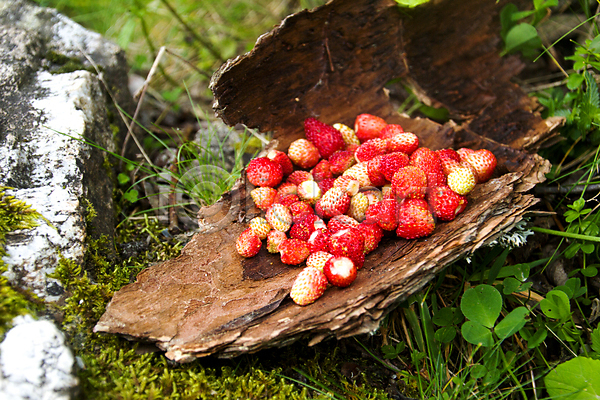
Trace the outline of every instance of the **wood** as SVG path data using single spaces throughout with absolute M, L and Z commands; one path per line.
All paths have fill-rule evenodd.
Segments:
M 329 288 L 322 299 L 304 308 L 294 304 L 287 294 L 300 268 L 283 265 L 277 256 L 262 250 L 256 258 L 244 260 L 235 253 L 235 240 L 251 217 L 259 214 L 248 195 L 252 186 L 243 179 L 216 204 L 200 211 L 202 229 L 184 249 L 180 257 L 141 272 L 136 281 L 117 292 L 94 331 L 121 334 L 134 339 L 155 342 L 171 360 L 186 362 L 208 355 L 230 357 L 270 347 L 282 346 L 306 337 L 311 345 L 330 337 L 341 338 L 372 331 L 398 303 L 427 284 L 445 266 L 487 244 L 515 226 L 538 200 L 529 192 L 549 170 L 549 162 L 528 152 L 551 133 L 561 120 L 543 121 L 535 111 L 536 103 L 509 80 L 523 66 L 516 57 L 500 58 L 498 13 L 502 4 L 469 0 L 447 0 L 412 10 L 400 10 L 392 0 L 335 0 L 320 8 L 290 16 L 271 32 L 261 37 L 252 52 L 227 62 L 212 78 L 216 114 L 230 125 L 241 123 L 261 131 L 273 131 L 275 140 L 271 145 L 285 150 L 290 142 L 303 135 L 303 120 L 311 115 L 331 124 L 339 121 L 352 126 L 356 114 L 370 112 L 419 135 L 422 144 L 432 148 L 457 147 L 488 148 L 498 156 L 499 164 L 493 180 L 478 186 L 469 196 L 469 206 L 455 221 L 438 224 L 432 237 L 408 241 L 389 236 L 368 257 L 355 282 L 347 289 Z M 398 76 L 416 88 L 421 99 L 431 105 L 447 107 L 453 120 L 441 125 L 426 119 L 413 119 L 397 114 L 383 86 Z

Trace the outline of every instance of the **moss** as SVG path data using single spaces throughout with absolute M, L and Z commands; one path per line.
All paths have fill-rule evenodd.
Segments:
M 72 57 L 68 57 L 62 54 L 52 51 L 46 52 L 45 59 L 50 63 L 44 68 L 52 74 L 60 74 L 73 72 L 79 70 L 85 70 L 94 74 L 96 74 L 96 70 L 92 67 L 87 67 L 82 63 L 80 59 Z
M 0 186 L 0 340 L 2 340 L 6 332 L 10 327 L 11 320 L 16 316 L 28 313 L 36 313 L 40 308 L 40 302 L 33 294 L 17 291 L 10 285 L 6 277 L 3 275 L 7 269 L 2 257 L 6 256 L 6 237 L 10 232 L 27 229 L 31 229 L 39 225 L 39 220 L 43 218 L 39 213 L 32 209 L 30 205 L 5 193 L 8 188 Z

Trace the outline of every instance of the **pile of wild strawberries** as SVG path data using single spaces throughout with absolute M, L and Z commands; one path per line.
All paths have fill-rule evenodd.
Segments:
M 305 138 L 292 142 L 287 153 L 271 149 L 267 156 L 253 159 L 246 169 L 247 178 L 256 187 L 250 194 L 257 207 L 265 212 L 265 216 L 252 219 L 249 227 L 237 238 L 236 249 L 242 257 L 253 257 L 258 253 L 265 238 L 268 252 L 280 254 L 282 263 L 293 265 L 307 263 L 294 282 L 290 295 L 298 305 L 311 304 L 322 295 L 329 284 L 340 287 L 347 287 L 354 281 L 368 254 L 377 247 L 385 232 L 395 232 L 398 237 L 412 239 L 428 236 L 434 231 L 435 221 L 451 221 L 468 205 L 466 196 L 476 185 L 489 180 L 498 162 L 489 150 L 447 149 L 434 151 L 420 146 L 416 134 L 404 131 L 400 125 L 387 123 L 380 117 L 362 113 L 356 119 L 354 129 L 342 124 L 329 125 L 312 118 L 304 120 Z

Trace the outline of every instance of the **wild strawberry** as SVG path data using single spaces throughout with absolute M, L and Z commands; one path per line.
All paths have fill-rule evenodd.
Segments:
M 380 136 L 381 132 L 388 124 L 382 118 L 369 114 L 361 114 L 356 117 L 355 123 L 354 130 L 358 139 L 362 142 L 364 142 L 370 139 L 377 138 Z
M 270 187 L 257 187 L 250 192 L 251 197 L 255 204 L 257 208 L 262 210 L 266 210 L 273 205 L 277 196 L 277 191 Z
M 341 132 L 331 126 L 311 117 L 304 120 L 304 127 L 306 138 L 312 143 L 313 143 L 318 150 L 321 157 L 327 159 L 335 152 L 344 148 L 345 144 Z
M 293 284 L 290 292 L 290 296 L 295 303 L 301 306 L 309 305 L 314 302 L 323 295 L 327 287 L 328 282 L 324 273 L 313 267 L 305 267 L 298 275 Z
M 308 241 L 310 252 L 313 253 L 319 251 L 328 251 L 328 240 L 331 235 L 326 228 L 321 228 L 323 229 L 318 229 L 313 232 L 310 237 Z
M 466 157 L 471 154 L 475 152 L 475 150 L 468 148 L 460 148 L 456 151 L 460 158 L 460 161 L 466 161 Z
M 290 230 L 290 238 L 299 239 L 307 242 L 311 235 L 316 229 L 325 228 L 325 223 L 317 216 L 313 214 L 307 214 L 297 222 L 293 224 Z
M 492 152 L 486 149 L 481 149 L 469 154 L 464 157 L 464 161 L 471 165 L 475 170 L 476 175 L 477 183 L 482 183 L 488 181 L 491 177 L 497 165 L 497 161 L 496 158 Z
M 286 232 L 290 229 L 292 222 L 292 216 L 287 206 L 280 204 L 275 204 L 266 211 L 265 218 L 274 229 L 282 232 Z
M 369 205 L 369 198 L 363 192 L 359 192 L 351 197 L 350 207 L 349 208 L 348 215 L 353 218 L 357 221 L 363 221 L 365 218 L 365 214 L 366 210 Z
M 283 177 L 283 172 L 280 164 L 271 160 L 266 157 L 260 157 L 251 160 L 247 167 L 246 172 L 248 179 L 253 185 L 261 187 L 275 187 L 280 183 Z
M 368 175 L 368 167 L 366 162 L 362 162 L 356 164 L 344 172 L 342 176 L 350 176 L 354 178 L 359 181 L 361 188 L 369 186 L 373 186 L 371 182 Z
M 282 263 L 289 265 L 298 265 L 306 260 L 310 253 L 308 243 L 305 241 L 297 239 L 287 239 L 280 244 L 279 249 Z
M 383 230 L 390 231 L 396 229 L 398 222 L 398 217 L 397 213 L 398 207 L 396 199 L 390 198 L 384 198 L 383 200 L 377 203 L 370 205 L 369 206 L 366 211 L 366 217 L 365 221 L 368 223 L 377 223 Z
M 394 195 L 401 199 L 408 198 L 417 198 L 424 199 L 427 187 L 427 178 L 425 172 L 419 168 L 412 166 L 408 166 L 399 169 L 394 175 L 391 184 Z
M 401 168 L 405 167 L 409 165 L 409 157 L 405 153 L 399 152 L 395 152 L 383 155 L 379 167 L 381 172 L 384 176 L 387 181 L 391 182 L 395 173 Z
M 447 186 L 441 186 L 430 191 L 428 195 L 428 203 L 435 217 L 442 221 L 451 221 L 467 207 L 467 198 L 456 193 Z
M 437 154 L 433 151 L 422 146 L 413 152 L 410 157 L 410 165 L 417 167 L 424 171 L 428 179 L 427 186 L 433 188 L 441 185 L 445 185 L 445 175 L 444 175 L 441 162 Z
M 297 194 L 297 185 L 291 182 L 287 181 L 282 183 L 277 187 L 277 192 L 279 196 L 283 196 L 289 194 Z M 302 171 L 305 172 L 307 171 Z
M 377 248 L 383 236 L 383 231 L 381 227 L 376 223 L 370 223 L 365 221 L 358 224 L 357 229 L 362 233 L 364 240 L 364 249 L 363 251 L 365 255 L 371 252 Z
M 419 140 L 417 136 L 413 133 L 409 132 L 400 133 L 386 139 L 387 147 L 387 152 L 402 152 L 410 156 L 413 152 L 419 148 Z
M 337 175 L 341 174 L 353 165 L 354 165 L 356 161 L 352 152 L 344 150 L 335 153 L 329 157 L 328 161 L 330 166 L 330 170 L 332 174 Z
M 309 141 L 305 139 L 298 139 L 291 143 L 288 149 L 288 156 L 293 163 L 301 168 L 306 169 L 314 167 L 318 163 L 320 159 L 320 155 L 318 149 Z
M 280 164 L 284 175 L 288 175 L 293 171 L 293 167 L 292 163 L 287 154 L 283 152 L 274 149 L 270 149 L 266 157 Z
M 343 256 L 333 256 L 324 264 L 323 271 L 327 278 L 328 282 L 334 286 L 341 287 L 347 287 L 357 278 L 357 268 L 354 263 L 350 258 Z
M 303 201 L 313 206 L 322 195 L 321 190 L 317 182 L 313 181 L 303 181 L 298 187 L 298 197 Z
M 396 124 L 389 124 L 381 131 L 380 138 L 386 140 L 400 133 L 404 133 L 403 129 L 400 125 Z
M 289 209 L 292 216 L 293 223 L 298 223 L 298 221 L 306 215 L 310 215 L 314 214 L 314 209 L 308 204 L 302 201 L 297 201 L 289 206 Z
M 379 138 L 375 138 L 366 141 L 358 147 L 354 155 L 357 162 L 364 162 L 368 161 L 374 157 L 378 155 L 385 154 L 387 146 L 385 140 Z
M 266 239 L 268 234 L 272 229 L 272 228 L 265 218 L 259 217 L 254 217 L 249 223 L 250 227 L 253 231 L 261 240 Z
M 367 162 L 367 170 L 368 176 L 370 181 L 373 186 L 382 186 L 387 183 L 385 176 L 381 171 L 381 161 L 385 155 L 379 155 L 374 157 Z
M 398 212 L 398 226 L 396 230 L 397 236 L 407 239 L 413 239 L 427 236 L 431 234 L 435 227 L 435 223 L 426 201 L 421 199 L 406 199 L 400 204 Z
M 350 196 L 354 196 L 358 191 L 360 187 L 360 182 L 356 179 L 350 176 L 342 175 L 334 180 L 333 187 L 342 188 L 344 192 Z
M 373 204 L 382 200 L 383 196 L 381 191 L 377 189 L 371 189 L 369 190 L 365 190 L 360 193 L 364 194 L 367 198 L 370 204 Z
M 458 153 L 452 149 L 442 149 L 435 152 L 440 160 L 442 167 L 443 172 L 446 176 L 450 174 L 453 170 L 461 165 L 460 157 Z
M 351 153 L 354 156 L 355 153 L 359 146 L 359 145 L 354 144 L 350 144 L 346 146 L 345 151 L 347 151 Z
M 311 173 L 307 171 L 297 170 L 296 170 L 289 175 L 286 180 L 287 183 L 291 183 L 297 186 L 303 182 L 309 180 L 314 180 L 314 178 Z
M 323 180 L 319 182 L 318 181 L 319 189 L 320 187 L 322 193 L 324 193 L 326 192 L 334 186 L 334 183 L 335 179 L 333 178 L 327 178 Z
M 267 235 L 267 250 L 271 253 L 279 253 L 279 247 L 281 243 L 287 239 L 286 233 L 279 231 L 275 230 L 271 230 Z
M 381 195 L 382 199 L 388 198 L 392 198 L 395 199 L 396 197 L 396 195 L 391 184 L 388 184 L 381 187 Z
M 347 228 L 331 235 L 328 242 L 328 246 L 329 252 L 335 256 L 345 256 L 351 259 L 355 264 L 358 270 L 362 267 L 364 262 L 364 238 L 361 232 L 356 228 Z
M 321 197 L 316 204 L 316 213 L 324 218 L 330 218 L 336 215 L 345 214 L 348 210 L 351 201 L 350 196 L 348 196 L 342 188 L 333 187 Z
M 352 227 L 356 227 L 360 223 L 353 218 L 347 215 L 337 215 L 330 219 L 327 224 L 327 228 L 330 233 L 335 233 L 341 230 L 346 229 Z
M 322 271 L 325 264 L 329 259 L 333 257 L 333 255 L 325 251 L 318 251 L 310 254 L 306 261 L 306 267 L 313 267 L 321 271 Z
M 332 126 L 339 131 L 342 135 L 343 140 L 346 145 L 360 145 L 360 142 L 357 137 L 353 129 L 349 127 L 346 125 L 339 123 L 337 123 Z
M 316 182 L 320 182 L 324 179 L 333 177 L 333 173 L 331 171 L 330 167 L 330 163 L 326 160 L 322 160 L 309 172 L 312 174 L 313 178 Z
M 476 185 L 477 181 L 474 173 L 472 169 L 467 167 L 457 166 L 447 177 L 447 184 L 451 190 L 455 192 L 460 195 L 465 195 L 472 191 Z
M 280 204 L 285 206 L 288 207 L 292 204 L 301 200 L 299 198 L 298 196 L 293 194 L 289 194 L 281 196 L 278 194 L 275 199 L 274 204 Z
M 242 256 L 247 258 L 255 256 L 259 251 L 262 245 L 262 243 L 260 239 L 256 233 L 249 227 L 240 234 L 236 241 L 236 249 L 238 253 Z

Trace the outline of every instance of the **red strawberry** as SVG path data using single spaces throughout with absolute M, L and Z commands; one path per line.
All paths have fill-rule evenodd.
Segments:
M 354 144 L 350 144 L 346 146 L 345 151 L 351 152 L 354 155 L 359 146 L 360 145 Z
M 311 235 L 317 228 L 321 228 L 325 227 L 324 222 L 317 216 L 313 214 L 307 214 L 302 218 L 298 222 L 293 224 L 290 230 L 290 238 L 299 239 L 304 241 L 308 241 Z
M 267 250 L 271 253 L 279 253 L 279 247 L 281 243 L 287 239 L 286 233 L 279 231 L 275 230 L 271 230 L 267 235 Z
M 261 247 L 262 243 L 258 235 L 249 227 L 241 233 L 236 242 L 236 249 L 239 254 L 244 257 L 254 257 L 259 251 Z
M 339 287 L 347 287 L 357 278 L 357 268 L 354 263 L 350 258 L 343 256 L 333 256 L 327 260 L 323 267 L 323 271 L 329 282 L 331 285 Z
M 257 208 L 262 210 L 266 210 L 273 205 L 275 201 L 278 194 L 276 190 L 270 187 L 257 187 L 250 192 L 251 197 L 255 204 Z
M 428 182 L 427 183 L 428 187 L 436 187 L 445 184 L 445 175 L 444 175 L 441 162 L 437 154 L 433 151 L 422 146 L 413 152 L 410 157 L 410 165 L 417 167 L 424 171 L 427 177 Z
M 322 196 L 317 202 L 315 212 L 324 218 L 330 218 L 336 215 L 345 214 L 348 210 L 351 201 L 350 196 L 347 195 L 343 189 L 337 187 L 333 187 Z
M 263 187 L 275 187 L 280 183 L 283 177 L 283 173 L 281 165 L 273 161 L 266 157 L 261 157 L 251 160 L 247 167 L 246 172 L 248 179 L 253 185 Z
M 282 263 L 289 265 L 298 265 L 305 261 L 310 254 L 308 242 L 297 239 L 287 239 L 280 244 L 279 249 Z
M 305 306 L 314 302 L 323 295 L 327 287 L 328 282 L 324 273 L 313 267 L 305 267 L 298 275 L 292 286 L 290 293 L 290 296 L 295 303 L 301 306 Z
M 319 187 L 320 188 L 322 193 L 324 193 L 326 192 L 334 186 L 334 183 L 335 179 L 333 178 L 327 178 L 318 183 Z
M 341 174 L 353 165 L 354 165 L 356 161 L 354 157 L 354 153 L 346 150 L 342 150 L 335 153 L 329 157 L 328 161 L 330 165 L 330 170 L 332 174 L 337 175 Z
M 406 199 L 400 204 L 398 212 L 398 226 L 396 230 L 397 236 L 407 239 L 413 239 L 427 236 L 431 234 L 435 227 L 435 223 L 426 201 L 421 199 Z
M 331 235 L 328 242 L 328 246 L 329 252 L 335 256 L 345 256 L 351 259 L 355 264 L 358 270 L 362 267 L 364 262 L 364 239 L 361 232 L 356 228 L 347 228 Z
M 440 160 L 442 167 L 443 172 L 446 176 L 450 174 L 453 170 L 459 166 L 461 162 L 460 157 L 458 153 L 452 149 L 442 149 L 435 152 Z
M 451 221 L 467 207 L 467 198 L 456 193 L 447 186 L 441 186 L 434 189 L 432 189 L 428 195 L 428 203 L 434 215 L 441 221 Z
M 298 196 L 293 194 L 289 194 L 281 196 L 278 194 L 275 199 L 274 204 L 280 204 L 285 206 L 288 207 L 292 204 L 300 200 Z
M 306 215 L 314 214 L 313 208 L 308 204 L 302 201 L 297 201 L 289 206 L 289 209 L 292 215 L 293 223 L 298 223 L 298 221 Z
M 404 133 L 403 129 L 400 125 L 396 124 L 389 124 L 381 131 L 380 138 L 386 140 L 400 133 Z
M 331 235 L 326 228 L 321 228 L 323 229 L 318 229 L 313 232 L 310 237 L 308 241 L 310 252 L 313 253 L 319 251 L 328 251 L 328 240 Z
M 460 161 L 465 161 L 467 156 L 475 152 L 475 150 L 468 148 L 461 148 L 456 151 L 460 157 Z
M 313 181 L 303 181 L 298 187 L 298 197 L 303 201 L 311 205 L 315 204 L 319 198 L 321 198 L 322 194 L 321 190 L 317 182 Z
M 381 171 L 381 161 L 385 155 L 380 155 L 374 157 L 367 162 L 367 166 L 368 176 L 370 181 L 373 186 L 382 186 L 387 183 L 385 176 Z
M 314 180 L 314 179 L 311 173 L 307 171 L 297 170 L 296 170 L 289 175 L 286 180 L 287 183 L 291 183 L 297 186 L 298 185 L 303 182 L 309 180 Z
M 267 154 L 268 158 L 280 164 L 284 175 L 289 175 L 293 170 L 293 166 L 291 161 L 287 155 L 283 152 L 271 148 Z
M 379 138 L 375 138 L 366 141 L 358 147 L 354 155 L 357 162 L 364 162 L 368 161 L 374 157 L 378 155 L 385 154 L 387 145 L 385 140 Z
M 419 139 L 414 133 L 406 132 L 404 133 L 400 133 L 386 139 L 387 145 L 387 152 L 402 152 L 410 156 L 414 151 L 418 149 L 419 145 Z
M 310 171 L 315 181 L 319 182 L 327 178 L 332 178 L 333 176 L 330 163 L 326 160 L 322 160 Z
M 280 204 L 275 204 L 268 209 L 265 215 L 266 219 L 273 228 L 282 232 L 286 232 L 290 229 L 292 222 L 292 216 L 287 206 Z
M 399 169 L 394 175 L 391 184 L 394 195 L 401 199 L 408 198 L 424 198 L 425 196 L 427 185 L 427 178 L 425 172 L 419 168 L 412 166 L 408 166 Z
M 361 142 L 364 142 L 370 139 L 377 138 L 380 136 L 381 132 L 388 124 L 382 118 L 369 114 L 361 114 L 356 117 L 355 124 L 354 128 L 356 135 Z
M 291 143 L 288 149 L 288 156 L 293 163 L 301 168 L 306 169 L 314 167 L 318 163 L 320 159 L 320 155 L 318 149 L 309 141 L 305 139 L 298 139 Z
M 325 264 L 329 259 L 333 257 L 333 255 L 325 251 L 318 251 L 310 254 L 306 261 L 306 267 L 313 267 L 321 271 L 322 271 Z
M 357 228 L 362 234 L 364 238 L 364 253 L 367 254 L 371 252 L 377 248 L 383 236 L 383 231 L 381 227 L 376 223 L 371 223 L 364 221 L 357 226 Z
M 366 223 L 377 223 L 383 230 L 390 231 L 396 229 L 398 222 L 398 217 L 397 213 L 398 207 L 396 199 L 392 198 L 384 198 L 383 200 L 369 206 L 366 211 Z
M 469 164 L 474 168 L 476 173 L 477 183 L 482 183 L 488 181 L 491 177 L 497 165 L 497 161 L 496 158 L 492 152 L 486 149 L 481 149 L 466 155 L 463 159 L 462 155 L 461 158 L 462 159 Z
M 304 126 L 306 138 L 316 146 L 322 158 L 327 159 L 335 152 L 344 148 L 345 144 L 341 132 L 333 127 L 314 118 L 307 118 L 304 122 Z
M 330 219 L 327 224 L 327 228 L 330 233 L 335 233 L 341 230 L 346 229 L 352 227 L 356 227 L 360 224 L 355 219 L 347 215 L 337 215 Z
M 381 172 L 384 176 L 386 180 L 391 182 L 395 173 L 401 168 L 405 167 L 409 165 L 409 158 L 407 154 L 400 152 L 393 152 L 383 156 L 379 167 Z
M 360 142 L 356 136 L 354 130 L 346 125 L 339 123 L 337 123 L 332 126 L 336 129 L 341 133 L 344 141 L 347 146 L 350 145 L 360 145 Z
M 255 234 L 262 240 L 267 238 L 268 233 L 272 230 L 272 228 L 265 218 L 259 217 L 254 217 L 249 223 L 250 227 Z
M 277 192 L 279 196 L 283 196 L 289 194 L 297 194 L 297 185 L 288 181 L 281 183 L 277 188 Z

